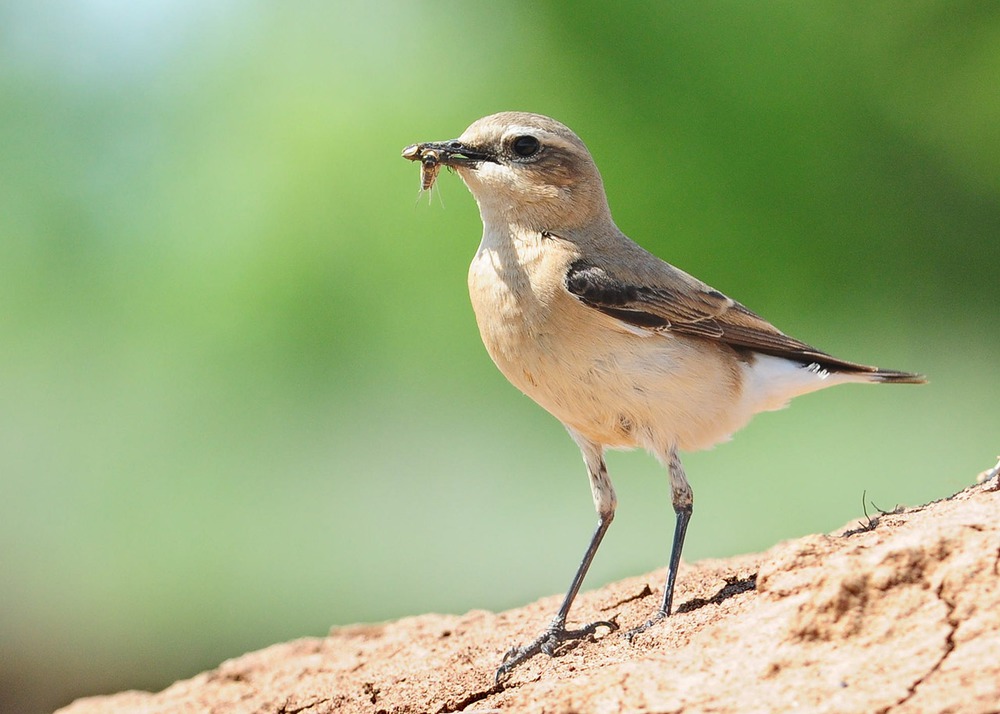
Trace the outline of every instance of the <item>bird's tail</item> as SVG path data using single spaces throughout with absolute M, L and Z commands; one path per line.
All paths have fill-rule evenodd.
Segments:
M 924 375 L 896 370 L 882 369 L 876 367 L 848 361 L 823 354 L 820 358 L 815 361 L 818 366 L 834 375 L 839 375 L 849 381 L 876 383 L 922 384 L 928 382 Z
M 926 382 L 924 375 L 894 370 L 888 370 L 840 359 L 823 353 L 813 352 L 809 362 L 759 353 L 748 370 L 750 379 L 746 392 L 754 411 L 774 410 L 782 408 L 794 397 L 836 385 L 850 383 L 898 383 L 921 384 Z
M 825 353 L 816 352 L 812 363 L 833 375 L 838 375 L 848 381 L 876 383 L 922 384 L 928 382 L 924 375 L 896 370 L 885 369 L 841 359 Z
M 889 370 L 874 368 L 871 372 L 865 375 L 869 381 L 876 383 L 920 384 L 924 384 L 928 381 L 924 375 L 894 370 Z

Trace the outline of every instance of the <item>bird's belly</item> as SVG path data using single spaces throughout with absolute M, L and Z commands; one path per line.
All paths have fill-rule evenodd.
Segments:
M 591 441 L 612 448 L 642 447 L 658 452 L 674 446 L 686 451 L 706 448 L 724 440 L 749 420 L 750 414 L 740 407 L 741 375 L 727 360 L 689 339 L 666 334 L 642 336 L 621 328 L 614 320 L 583 305 L 567 294 L 546 296 L 518 288 L 492 276 L 478 276 L 475 262 L 470 273 L 470 292 L 483 342 L 495 363 L 508 380 L 571 429 Z
M 672 446 L 687 451 L 707 448 L 727 439 L 750 419 L 739 406 L 740 385 L 724 364 L 693 349 L 685 339 L 668 335 L 640 336 L 622 332 L 614 337 L 614 344 L 575 350 L 576 359 L 551 359 L 544 372 L 542 395 L 533 397 L 568 426 L 592 441 L 614 448 L 642 447 L 661 454 Z

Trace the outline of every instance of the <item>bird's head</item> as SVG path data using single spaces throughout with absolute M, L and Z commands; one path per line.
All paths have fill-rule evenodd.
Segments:
M 457 171 L 477 200 L 484 222 L 502 221 L 534 230 L 571 230 L 610 217 L 601 176 L 586 146 L 568 127 L 546 116 L 520 112 L 504 112 L 482 118 L 472 124 L 455 140 L 414 145 L 403 152 L 406 158 L 425 161 L 429 151 L 432 160 Z

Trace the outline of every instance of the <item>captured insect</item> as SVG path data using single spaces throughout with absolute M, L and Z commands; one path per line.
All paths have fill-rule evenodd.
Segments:
M 440 172 L 442 166 L 440 154 L 437 150 L 433 149 L 425 148 L 421 145 L 413 145 L 405 148 L 402 153 L 403 158 L 415 161 L 420 161 L 421 165 L 421 170 L 420 174 L 421 182 L 421 189 L 426 192 L 432 188 Z

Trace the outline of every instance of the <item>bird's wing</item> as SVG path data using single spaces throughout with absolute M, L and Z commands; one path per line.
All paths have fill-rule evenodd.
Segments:
M 634 327 L 655 332 L 667 332 L 714 340 L 739 348 L 805 362 L 815 362 L 830 368 L 868 371 L 872 368 L 841 360 L 788 336 L 742 305 L 668 264 L 663 263 L 649 284 L 639 285 L 620 279 L 603 267 L 582 259 L 571 264 L 564 279 L 567 290 L 584 304 Z

